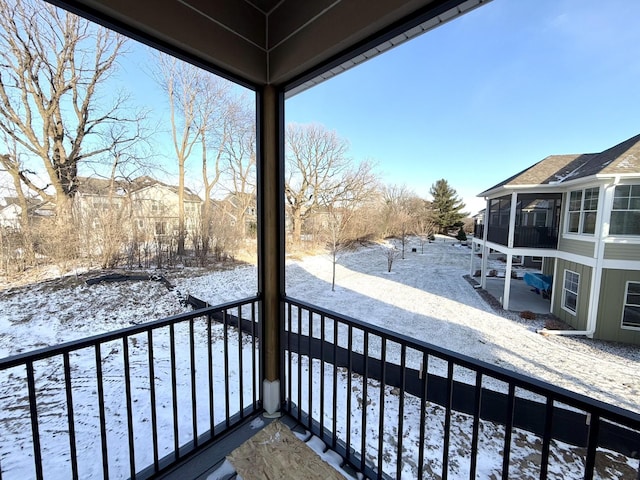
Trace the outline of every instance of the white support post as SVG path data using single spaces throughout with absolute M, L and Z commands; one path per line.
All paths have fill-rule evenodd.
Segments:
M 512 261 L 512 254 L 508 253 L 507 258 L 505 276 L 503 297 L 502 306 L 504 310 L 509 310 L 510 286 L 511 279 Z
M 510 213 L 509 221 L 508 240 L 508 248 L 513 248 L 514 246 L 515 229 L 515 225 L 517 210 L 517 192 L 513 192 L 511 196 Z

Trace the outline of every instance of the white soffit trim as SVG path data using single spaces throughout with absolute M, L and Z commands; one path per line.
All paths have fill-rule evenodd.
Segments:
M 285 98 L 290 98 L 343 72 L 355 66 L 407 41 L 431 30 L 483 4 L 487 3 L 492 0 L 467 0 L 467 1 L 437 16 L 390 39 L 351 59 L 286 92 Z

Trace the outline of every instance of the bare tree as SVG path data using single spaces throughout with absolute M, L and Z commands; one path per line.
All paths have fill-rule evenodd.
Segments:
M 327 245 L 332 261 L 332 291 L 335 291 L 336 266 L 339 252 L 350 244 L 354 239 L 350 229 L 351 223 L 362 205 L 370 199 L 376 190 L 378 182 L 377 178 L 373 172 L 373 168 L 370 162 L 362 162 L 344 173 L 341 181 L 335 185 L 333 190 L 325 190 L 320 196 L 320 214 L 326 214 L 326 225 L 324 230 L 327 241 Z
M 252 111 L 240 99 L 233 103 L 232 117 L 233 121 L 233 133 L 227 146 L 226 155 L 230 180 L 230 190 L 235 206 L 236 220 L 243 238 L 247 237 L 247 216 L 250 209 L 255 208 L 256 194 L 256 179 L 255 175 L 256 157 L 256 134 L 255 119 Z
M 183 255 L 185 251 L 185 237 L 186 237 L 184 200 L 185 196 L 185 165 L 195 146 L 203 140 L 206 145 L 206 139 L 202 140 L 201 137 L 203 130 L 202 122 L 197 121 L 199 114 L 204 114 L 208 118 L 209 112 L 204 104 L 204 110 L 199 110 L 201 97 L 206 94 L 206 79 L 205 72 L 192 65 L 160 53 L 157 58 L 157 81 L 167 94 L 170 108 L 170 121 L 171 135 L 178 168 L 178 227 L 177 250 L 178 255 Z M 207 154 L 204 148 L 203 155 Z
M 325 127 L 314 124 L 309 125 L 289 124 L 286 131 L 286 145 L 287 149 L 286 162 L 285 197 L 291 218 L 293 239 L 294 243 L 300 243 L 303 223 L 316 210 L 319 204 L 319 200 L 325 192 L 334 190 L 341 180 L 349 164 L 346 154 L 347 150 L 347 142 L 339 137 L 334 131 L 329 131 Z
M 391 246 L 386 247 L 384 251 L 387 262 L 388 273 L 391 273 L 392 269 L 392 266 L 395 260 L 399 257 L 401 253 L 396 246 L 392 244 Z
M 392 185 L 385 188 L 384 193 L 386 218 L 387 232 L 388 235 L 397 237 L 400 241 L 401 247 L 401 258 L 405 259 L 405 249 L 407 238 L 414 229 L 414 223 L 420 199 L 405 186 Z
M 56 205 L 58 214 L 67 222 L 71 208 L 70 204 L 77 187 L 78 168 L 82 161 L 98 157 L 108 152 L 112 145 L 106 143 L 102 133 L 111 125 L 141 122 L 143 114 L 124 113 L 126 96 L 120 94 L 109 104 L 100 97 L 101 88 L 116 68 L 116 60 L 123 50 L 125 38 L 79 17 L 56 8 L 44 2 L 29 0 L 0 0 L 0 60 L 2 67 L 0 74 L 0 128 L 8 137 L 12 138 L 29 159 L 44 168 L 45 181 L 36 165 L 30 169 L 23 165 L 15 174 L 25 187 Z M 114 140 L 121 143 L 136 142 L 138 133 L 135 129 L 132 134 L 119 136 Z

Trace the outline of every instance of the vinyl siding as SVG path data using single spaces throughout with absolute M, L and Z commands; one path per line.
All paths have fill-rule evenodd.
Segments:
M 553 276 L 554 272 L 554 268 L 555 258 L 549 257 L 544 257 L 543 259 L 541 272 L 545 275 Z
M 555 293 L 553 312 L 558 318 L 578 330 L 585 330 L 587 325 L 589 298 L 589 294 L 592 268 L 581 264 L 560 259 L 558 259 L 557 278 L 554 278 L 553 286 Z M 574 315 L 562 308 L 563 302 L 563 290 L 564 274 L 565 270 L 569 270 L 580 275 L 579 281 L 576 314 Z
M 558 247 L 558 250 L 592 258 L 594 257 L 595 242 L 564 238 L 560 235 Z
M 635 281 L 640 282 L 640 271 L 605 269 L 603 272 L 596 328 L 595 337 L 599 339 L 629 343 L 640 345 L 640 330 L 621 329 L 622 315 L 626 284 L 627 281 Z
M 619 243 L 607 243 L 605 245 L 604 258 L 612 260 L 640 260 L 640 243 L 629 244 Z

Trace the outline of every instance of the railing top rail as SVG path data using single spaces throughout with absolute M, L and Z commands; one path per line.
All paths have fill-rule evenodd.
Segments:
M 32 362 L 86 348 L 99 343 L 104 343 L 151 330 L 164 327 L 184 321 L 223 311 L 240 306 L 260 301 L 260 296 L 254 296 L 218 305 L 195 310 L 129 327 L 59 344 L 54 346 L 46 347 L 0 359 L 0 371 Z
M 392 331 L 386 328 L 366 323 L 360 320 L 334 312 L 288 296 L 284 296 L 283 301 L 306 309 L 317 314 L 335 318 L 344 324 L 354 326 L 366 332 L 383 337 L 416 350 L 424 352 L 446 360 L 452 360 L 457 365 L 462 366 L 516 386 L 577 408 L 592 412 L 596 411 L 609 420 L 621 422 L 636 429 L 640 429 L 640 414 L 582 395 L 532 377 L 528 377 L 524 375 L 468 356 L 457 352 L 450 351 L 441 347 Z

